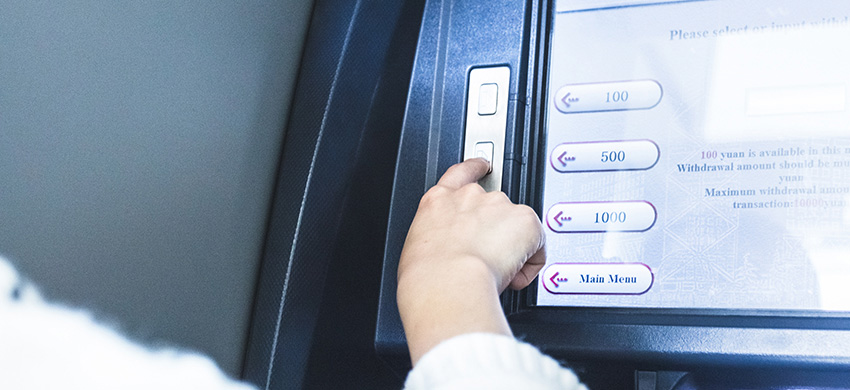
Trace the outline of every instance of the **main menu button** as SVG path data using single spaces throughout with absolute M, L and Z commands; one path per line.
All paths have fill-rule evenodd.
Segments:
M 556 263 L 548 266 L 541 275 L 543 286 L 549 292 L 555 294 L 613 294 L 638 295 L 647 292 L 653 284 L 654 276 L 649 266 L 642 263 Z

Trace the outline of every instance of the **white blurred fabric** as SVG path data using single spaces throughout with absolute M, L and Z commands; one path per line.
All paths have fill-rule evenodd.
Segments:
M 405 390 L 450 390 L 473 389 L 504 390 L 587 390 L 572 371 L 559 365 L 557 361 L 542 353 L 533 346 L 504 335 L 481 333 L 472 333 L 454 337 L 441 343 L 426 353 L 408 375 L 405 385 Z
M 252 386 L 228 378 L 210 358 L 197 353 L 170 348 L 149 348 L 133 342 L 118 332 L 96 321 L 89 312 L 45 301 L 34 286 L 24 281 L 8 261 L 0 256 L 0 389 L 31 390 L 40 389 L 85 389 L 89 390 L 112 389 L 204 389 L 243 390 L 256 389 Z

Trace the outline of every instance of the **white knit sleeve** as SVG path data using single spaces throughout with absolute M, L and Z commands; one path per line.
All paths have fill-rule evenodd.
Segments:
M 537 348 L 507 336 L 482 333 L 475 333 L 458 336 L 442 342 L 424 355 L 413 370 L 409 372 L 405 385 L 406 390 L 501 389 L 586 390 L 573 372 L 560 366 L 554 359 L 541 353 Z
M 194 389 L 217 390 L 257 390 L 254 386 L 228 378 L 211 358 L 198 353 L 172 348 L 150 348 L 134 342 L 115 330 L 98 322 L 90 312 L 49 302 L 43 299 L 36 288 L 21 278 L 10 264 L 0 257 L 0 389 L 31 390 L 51 389 L 122 390 L 175 390 Z

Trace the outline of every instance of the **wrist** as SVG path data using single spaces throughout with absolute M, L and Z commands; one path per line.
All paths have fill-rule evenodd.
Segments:
M 487 293 L 493 292 L 498 295 L 498 283 L 493 273 L 484 260 L 474 256 L 469 255 L 456 258 L 410 262 L 404 265 L 400 270 L 398 277 L 399 292 L 406 291 L 434 289 L 443 289 L 474 284 L 480 287 L 485 287 Z
M 473 257 L 452 259 L 446 266 L 408 267 L 399 275 L 397 299 L 400 313 L 414 364 L 422 355 L 442 341 L 461 334 L 479 332 L 511 335 L 498 298 L 498 283 L 492 272 L 484 261 Z

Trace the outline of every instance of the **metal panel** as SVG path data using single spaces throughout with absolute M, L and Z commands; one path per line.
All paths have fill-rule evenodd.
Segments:
M 489 174 L 480 180 L 479 184 L 489 192 L 501 190 L 504 156 L 505 141 L 510 75 L 510 69 L 506 66 L 475 68 L 469 72 L 465 131 L 464 142 L 464 160 L 477 157 L 483 157 L 489 161 L 491 166 Z

